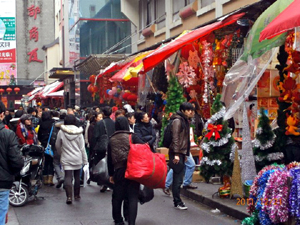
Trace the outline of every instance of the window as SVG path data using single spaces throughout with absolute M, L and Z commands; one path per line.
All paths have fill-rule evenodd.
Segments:
M 179 18 L 179 11 L 186 6 L 194 2 L 196 0 L 173 0 L 173 22 L 177 21 Z
M 156 0 L 156 3 L 155 8 L 156 6 L 155 16 L 157 27 L 158 30 L 164 28 L 165 26 L 166 13 L 165 6 L 165 1 Z
M 202 8 L 211 4 L 215 2 L 215 0 L 201 0 L 201 8 Z
M 93 18 L 95 16 L 96 12 L 96 6 L 94 5 L 90 5 L 90 18 Z

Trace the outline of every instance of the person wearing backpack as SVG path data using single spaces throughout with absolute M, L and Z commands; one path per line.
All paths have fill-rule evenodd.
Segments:
M 194 108 L 192 104 L 187 102 L 185 102 L 180 105 L 180 109 L 171 118 L 171 131 L 172 135 L 171 142 L 169 148 L 169 166 L 174 170 L 173 177 L 173 183 L 172 188 L 174 207 L 175 207 L 181 210 L 186 210 L 187 208 L 183 202 L 180 197 L 180 188 L 183 182 L 183 178 L 185 174 L 185 163 L 187 158 L 190 154 L 190 132 L 189 119 L 193 116 Z

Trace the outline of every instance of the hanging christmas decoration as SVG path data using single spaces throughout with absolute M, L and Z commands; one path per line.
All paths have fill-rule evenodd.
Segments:
M 191 66 L 189 66 L 187 62 L 184 62 L 180 64 L 179 68 L 179 72 L 176 74 L 178 78 L 179 83 L 185 87 L 186 88 L 195 83 L 196 74 L 194 70 Z
M 209 91 L 211 90 L 214 91 L 214 72 L 212 64 L 213 56 L 212 48 L 212 44 L 211 44 L 205 40 L 201 42 L 202 46 L 202 56 L 201 54 L 202 62 L 202 66 L 204 82 L 204 90 L 203 99 L 204 103 L 208 103 L 208 99 L 210 95 Z
M 189 54 L 188 61 L 189 65 L 195 69 L 195 70 L 199 67 L 200 59 L 198 55 L 198 53 L 195 49 L 195 51 L 191 51 L 190 49 Z

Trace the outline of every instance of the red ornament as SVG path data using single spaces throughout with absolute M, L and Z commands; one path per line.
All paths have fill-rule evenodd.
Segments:
M 12 91 L 12 88 L 7 88 L 6 90 L 8 93 L 9 95 Z
M 93 89 L 93 93 L 97 93 L 99 90 L 97 86 L 94 86 Z
M 0 88 L 0 95 L 2 95 L 5 91 L 3 88 Z
M 21 90 L 19 89 L 21 88 L 18 87 L 14 88 L 15 93 L 18 94 L 18 92 Z
M 95 75 L 91 75 L 89 79 L 92 84 L 96 83 L 95 82 L 96 76 Z
M 92 93 L 93 91 L 92 92 L 93 88 L 93 85 L 90 84 L 90 86 L 89 84 L 87 88 L 88 92 Z

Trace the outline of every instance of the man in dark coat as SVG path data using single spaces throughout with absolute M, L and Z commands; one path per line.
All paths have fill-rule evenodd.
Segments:
M 5 128 L 4 124 L 3 124 L 5 108 L 4 104 L 0 100 L 0 169 L 1 167 L 0 174 L 0 224 L 5 224 L 5 220 L 6 214 L 8 210 L 9 200 L 9 192 L 12 186 L 14 179 L 14 174 L 18 174 L 24 165 L 24 161 L 18 147 L 18 141 L 16 136 L 14 132 Z
M 106 105 L 103 109 L 103 120 L 100 121 L 96 123 L 94 130 L 94 136 L 93 141 L 91 144 L 91 146 L 96 146 L 97 141 L 100 141 L 102 135 L 107 134 L 109 138 L 115 131 L 115 122 L 111 119 L 110 118 L 111 113 L 112 115 L 112 111 L 111 107 L 107 106 Z M 100 155 L 98 153 L 96 158 L 95 158 L 93 163 L 96 164 L 102 159 L 105 157 L 106 153 L 106 152 Z M 105 192 L 107 189 L 106 185 L 105 187 L 104 185 L 103 188 L 99 191 L 101 192 Z M 96 152 L 97 152 L 96 148 L 91 150 L 95 153 Z M 94 142 L 95 140 L 95 144 Z

